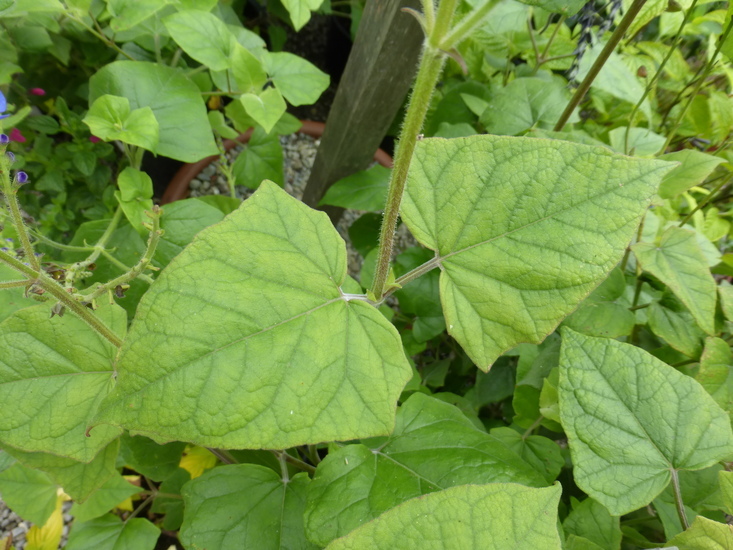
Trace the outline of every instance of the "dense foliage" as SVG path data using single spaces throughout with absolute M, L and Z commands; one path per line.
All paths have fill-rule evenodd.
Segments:
M 63 502 L 73 499 L 70 549 L 150 549 L 175 542 L 189 549 L 344 548 L 729 548 L 733 537 L 727 518 L 733 514 L 733 352 L 733 300 L 730 207 L 733 58 L 733 5 L 710 1 L 425 0 L 416 16 L 427 36 L 391 171 L 375 168 L 342 180 L 329 190 L 322 202 L 365 212 L 349 229 L 353 245 L 365 259 L 358 280 L 347 273 L 347 247 L 325 214 L 309 208 L 282 190 L 278 136 L 298 128 L 285 106 L 316 102 L 329 78 L 301 57 L 267 50 L 263 38 L 243 26 L 230 2 L 86 0 L 0 1 L 2 68 L 0 163 L 3 202 L 0 282 L 0 495 L 13 510 L 34 523 L 25 548 L 56 548 L 60 542 Z M 233 196 L 179 201 L 161 208 L 153 204 L 152 178 L 141 169 L 145 151 L 189 162 L 220 151 L 222 140 L 254 126 L 251 146 L 226 173 L 230 184 L 258 188 L 242 205 Z M 33 83 L 40 55 L 53 56 L 72 74 L 47 102 Z M 272 7 L 299 30 L 319 3 L 284 1 Z M 397 222 L 405 223 L 418 245 L 392 255 Z M 99 52 L 80 66 L 76 57 L 94 41 Z

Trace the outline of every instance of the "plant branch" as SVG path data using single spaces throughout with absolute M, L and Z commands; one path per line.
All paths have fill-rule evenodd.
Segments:
M 31 268 L 36 271 L 40 271 L 40 262 L 36 256 L 30 240 L 28 231 L 23 220 L 17 197 L 17 193 L 19 188 L 18 184 L 14 184 L 10 176 L 10 167 L 11 161 L 5 154 L 5 146 L 0 149 L 0 169 L 2 181 L 2 192 L 9 211 L 11 220 L 22 246 L 25 258 Z
M 733 28 L 733 18 L 730 19 L 720 39 L 712 56 L 705 66 L 702 74 L 696 83 L 695 87 L 681 110 L 668 133 L 666 142 L 662 151 L 664 151 L 668 148 L 678 129 L 692 102 L 699 92 L 707 79 L 715 64 L 722 47 Z
M 374 300 L 378 301 L 383 296 L 390 266 L 396 224 L 399 214 L 399 209 L 407 178 L 408 170 L 430 102 L 433 93 L 445 62 L 445 53 L 426 45 L 423 50 L 416 81 L 401 133 L 395 156 L 381 230 L 377 263 L 372 291 Z M 440 10 L 436 23 L 436 30 L 440 22 Z
M 608 59 L 614 51 L 631 24 L 636 17 L 647 0 L 634 0 L 634 1 L 606 44 L 581 84 L 576 90 L 574 94 L 554 128 L 554 131 L 561 131 L 569 119 L 575 109 L 583 99 Z
M 290 455 L 284 451 L 279 451 L 274 450 L 270 451 L 280 460 L 283 460 L 293 465 L 299 469 L 308 472 L 312 474 L 315 473 L 316 469 L 315 467 L 300 460 Z
M 683 30 L 693 12 L 698 0 L 693 0 L 689 8 L 685 13 L 683 20 L 677 32 L 667 53 L 663 59 L 654 75 L 645 88 L 641 97 L 634 107 L 629 117 L 629 122 L 626 128 L 624 143 L 624 151 L 627 155 L 629 151 L 628 143 L 630 131 L 633 125 L 636 114 L 656 82 L 660 77 L 666 65 L 678 46 L 681 39 Z
M 118 205 L 112 219 L 103 234 L 94 246 L 90 255 L 84 260 L 75 263 L 68 267 L 65 278 L 66 288 L 71 289 L 78 274 L 86 269 L 97 260 L 99 256 L 105 248 L 107 242 L 117 227 L 122 217 L 122 208 Z
M 675 502 L 677 511 L 683 530 L 687 530 L 690 526 L 686 513 L 681 495 L 680 484 L 677 470 L 673 468 L 671 470 L 672 483 L 674 491 Z
M 10 289 L 29 286 L 30 282 L 24 279 L 25 280 L 20 280 L 6 281 L 0 282 L 0 290 L 6 289 Z
M 238 464 L 238 462 L 227 450 L 221 449 L 216 448 L 206 447 L 206 449 L 219 459 L 223 464 L 231 465 L 232 464 Z
M 718 193 L 724 186 L 733 181 L 733 177 L 722 181 L 702 200 L 698 203 L 696 207 L 684 218 L 680 221 L 679 227 L 683 227 L 693 216 L 697 212 L 702 208 L 708 204 Z
M 432 270 L 436 267 L 440 266 L 440 257 L 436 255 L 435 257 L 398 278 L 395 280 L 395 286 L 386 291 L 379 302 L 375 303 L 375 307 L 379 307 L 384 301 L 389 296 L 413 280 Z
M 98 30 L 90 26 L 80 18 L 67 9 L 65 12 L 66 17 L 76 22 L 93 35 L 104 43 L 104 44 L 113 49 L 130 60 L 134 61 L 135 59 L 129 54 L 120 48 L 116 43 L 105 36 L 101 30 Z M 98 28 L 98 24 L 94 18 L 91 19 Z
M 499 2 L 499 0 L 487 0 L 478 8 L 474 10 L 462 18 L 454 28 L 450 30 L 440 43 L 440 48 L 447 51 L 456 46 L 460 41 L 471 33 L 471 32 L 483 19 Z

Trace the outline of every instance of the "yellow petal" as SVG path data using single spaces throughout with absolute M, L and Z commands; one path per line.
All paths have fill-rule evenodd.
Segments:
M 179 464 L 180 467 L 188 471 L 193 479 L 203 474 L 205 470 L 212 468 L 217 464 L 217 458 L 209 451 L 202 447 L 188 446 L 185 451 L 183 456 Z
M 57 550 L 62 536 L 63 524 L 63 512 L 62 510 L 63 502 L 69 498 L 62 493 L 58 495 L 55 510 L 45 524 L 41 527 L 34 525 L 31 527 L 26 536 L 26 550 Z

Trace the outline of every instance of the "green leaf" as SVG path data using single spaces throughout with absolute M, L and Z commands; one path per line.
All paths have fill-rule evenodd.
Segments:
M 639 348 L 612 340 L 587 337 L 564 328 L 560 365 L 560 416 L 569 441 L 576 483 L 590 496 L 608 508 L 612 515 L 621 515 L 646 505 L 668 485 L 673 470 L 705 468 L 720 460 L 728 460 L 733 452 L 733 435 L 728 417 L 696 381 L 665 364 Z
M 196 85 L 175 69 L 158 64 L 136 61 L 116 61 L 104 67 L 91 77 L 89 84 L 91 104 L 101 96 L 108 94 L 125 97 L 129 100 L 131 110 L 148 107 L 152 110 L 159 125 L 159 140 L 153 152 L 184 162 L 195 162 L 207 156 L 219 154 L 207 118 L 204 102 Z
M 590 303 L 586 300 L 582 305 L 563 322 L 563 326 L 567 326 L 578 332 L 593 336 L 616 338 L 630 335 L 636 322 L 634 314 L 628 308 L 614 302 L 600 302 Z
M 165 0 L 108 0 L 107 5 L 107 9 L 113 17 L 110 23 L 110 28 L 116 33 L 130 29 L 152 16 L 165 7 L 169 2 Z M 90 6 L 86 8 L 84 15 L 88 15 Z
M 419 548 L 425 550 L 464 550 L 470 548 L 486 550 L 504 550 L 508 548 L 541 548 L 545 550 L 560 550 L 561 544 L 557 529 L 557 507 L 561 492 L 559 484 L 552 487 L 537 489 L 509 483 L 497 483 L 486 485 L 467 485 L 456 487 L 411 500 L 385 513 L 379 517 L 329 545 L 326 550 L 392 550 L 396 548 Z
M 237 42 L 227 26 L 223 21 L 210 12 L 196 9 L 186 9 L 163 18 L 163 23 L 173 39 L 190 57 L 215 71 L 227 70 L 232 64 L 232 54 Z
M 419 242 L 436 251 L 441 268 L 441 297 L 449 332 L 482 370 L 487 370 L 499 355 L 521 342 L 541 342 L 610 272 L 622 255 L 662 175 L 671 168 L 661 162 L 617 156 L 604 149 L 552 140 L 498 137 L 485 135 L 447 140 L 438 138 L 422 139 L 417 145 L 410 169 L 402 210 L 403 218 Z
M 248 115 L 264 128 L 266 134 L 270 132 L 286 110 L 286 105 L 282 96 L 279 91 L 273 88 L 268 88 L 256 94 L 252 93 L 245 93 L 240 98 L 240 102 L 245 109 Z
M 631 247 L 643 270 L 650 273 L 666 284 L 690 311 L 700 327 L 709 334 L 715 334 L 714 320 L 716 304 L 716 285 L 697 242 L 693 232 L 676 226 L 671 226 L 662 235 L 658 243 L 637 243 Z
M 722 498 L 725 508 L 726 513 L 730 514 L 733 509 L 733 472 L 729 472 L 721 469 L 718 473 L 718 477 Z
M 238 44 L 233 51 L 232 60 L 232 74 L 240 92 L 248 92 L 261 90 L 267 81 L 267 75 L 261 61 L 251 52 L 246 48 Z
M 733 526 L 716 522 L 701 516 L 695 518 L 689 529 L 669 540 L 666 544 L 670 547 L 676 547 L 680 550 L 730 550 L 733 537 Z
M 692 358 L 697 359 L 702 351 L 702 339 L 704 335 L 695 322 L 693 317 L 686 311 L 675 311 L 658 303 L 652 303 L 647 312 L 649 327 L 653 333 L 667 342 L 671 347 Z
M 164 232 L 156 250 L 155 259 L 156 263 L 165 266 L 188 245 L 199 231 L 222 220 L 225 214 L 214 205 L 208 204 L 205 196 L 194 199 L 180 200 L 167 205 L 163 209 L 163 215 L 161 219 L 161 226 Z M 228 198 L 218 196 L 219 200 Z M 241 201 L 236 201 L 237 207 Z
M 24 297 L 24 290 L 22 287 L 17 289 L 5 289 L 0 292 L 0 322 L 9 317 L 17 310 L 38 304 L 33 299 Z M 2 264 L 0 267 L 0 281 L 4 281 L 19 280 L 18 272 Z M 8 244 L 10 249 L 14 246 L 6 241 L 1 241 L 4 247 Z
M 121 439 L 121 448 L 120 457 L 124 464 L 139 473 L 156 481 L 162 481 L 176 473 L 186 444 L 178 442 L 170 442 L 161 446 L 148 438 L 139 436 L 133 437 L 124 433 Z
M 153 205 L 152 199 L 153 191 L 153 186 L 152 179 L 146 173 L 128 166 L 119 174 L 117 182 L 120 191 L 115 193 L 126 217 L 132 226 L 143 236 L 147 235 L 148 231 L 143 224 L 150 221 L 149 217 L 144 213 L 152 211 Z
M 298 32 L 310 19 L 311 15 L 311 11 L 318 9 L 323 2 L 323 0 L 283 0 L 282 3 L 288 12 L 292 21 L 294 29 Z
M 718 287 L 718 291 L 720 298 L 720 304 L 726 319 L 733 320 L 733 286 L 727 280 L 723 280 Z
M 489 133 L 507 135 L 517 135 L 536 126 L 550 128 L 556 123 L 569 101 L 569 95 L 565 86 L 560 80 L 554 79 L 549 81 L 543 78 L 529 77 L 515 79 L 508 85 L 495 94 L 486 109 L 480 117 L 481 122 Z
M 315 103 L 321 95 L 328 87 L 330 83 L 330 77 L 310 62 L 294 54 L 283 52 L 268 53 L 265 58 L 265 64 L 267 72 L 275 85 L 284 98 L 294 106 L 307 105 Z
M 84 504 L 75 503 L 72 508 L 71 513 L 77 523 L 81 523 L 101 516 L 128 498 L 140 493 L 143 489 L 132 484 L 125 479 L 121 475 L 117 474 L 109 480 L 95 492 L 91 496 Z
M 112 394 L 103 404 L 97 421 L 117 424 L 158 441 L 185 440 L 204 446 L 231 448 L 286 448 L 302 444 L 385 435 L 393 428 L 396 401 L 411 372 L 395 328 L 373 307 L 360 300 L 348 301 L 340 291 L 346 272 L 345 245 L 324 213 L 312 211 L 273 183 L 265 182 L 240 208 L 218 224 L 206 229 L 162 272 L 138 306 L 137 316 L 117 361 L 118 382 Z M 190 287 L 191 277 L 207 283 Z M 155 349 L 156 361 L 151 365 L 150 350 Z
M 318 205 L 331 205 L 354 210 L 380 212 L 384 211 L 391 170 L 380 165 L 376 165 L 366 170 L 357 172 L 334 183 L 328 190 Z
M 215 110 L 217 111 L 209 111 L 207 115 L 212 128 L 214 130 L 222 137 L 228 139 L 235 139 L 239 136 L 239 132 L 228 126 L 225 120 L 224 115 L 221 111 Z
M 287 548 L 310 549 L 319 548 L 306 541 L 303 525 L 303 512 L 307 487 L 310 482 L 307 474 L 301 473 L 288 480 L 284 480 L 272 470 L 263 466 L 246 464 L 217 467 L 185 485 L 183 492 L 185 505 L 184 522 L 181 529 L 181 540 L 187 548 L 215 548 L 219 550 L 238 550 L 242 548 L 253 548 L 264 550 Z
M 688 190 L 694 186 L 699 185 L 711 174 L 720 163 L 725 162 L 724 158 L 714 156 L 690 149 L 680 151 L 660 156 L 660 160 L 680 162 L 681 163 L 665 176 L 659 188 L 659 195 L 664 199 L 672 198 Z
M 700 368 L 695 378 L 729 416 L 733 423 L 733 354 L 729 345 L 724 339 L 708 337 L 705 342 L 705 347 L 700 360 Z
M 586 3 L 585 0 L 518 0 L 523 3 L 539 7 L 551 13 L 560 13 L 571 16 L 578 12 L 582 6 Z
M 14 511 L 24 519 L 42 526 L 55 510 L 57 495 L 57 486 L 42 472 L 28 468 L 21 464 L 17 463 L 0 473 L 0 495 L 5 503 Z
M 80 319 L 70 314 L 49 320 L 49 306 L 44 304 L 18 311 L 0 324 L 0 399 L 0 403 L 14 403 L 13 407 L 0 407 L 0 443 L 28 452 L 46 452 L 87 462 L 120 433 L 119 428 L 104 426 L 94 430 L 86 437 L 87 428 L 100 400 L 111 388 L 113 372 L 112 365 L 117 349 Z M 126 327 L 126 317 L 123 310 L 117 306 L 98 309 L 98 315 L 113 332 L 123 335 Z
M 248 143 L 236 159 L 232 167 L 236 180 L 236 184 L 245 186 L 251 189 L 257 189 L 264 180 L 270 180 L 282 187 L 284 183 L 283 164 L 283 150 L 277 135 L 268 135 L 262 128 L 256 127 L 253 132 Z
M 647 156 L 653 156 L 660 151 L 666 142 L 666 138 L 663 136 L 645 128 L 631 128 L 628 132 L 628 147 L 627 149 L 626 135 L 628 127 L 622 126 L 614 129 L 609 132 L 609 139 L 611 147 L 617 152 L 642 157 Z
M 609 550 L 618 550 L 621 546 L 622 533 L 621 533 L 619 517 L 611 516 L 606 508 L 591 498 L 588 498 L 575 505 L 563 523 L 563 529 L 566 534 L 572 534 L 583 537 L 603 548 Z
M 565 462 L 557 443 L 543 436 L 531 435 L 525 437 L 514 429 L 507 427 L 494 428 L 490 433 L 501 441 L 544 476 L 547 483 L 552 483 L 558 476 Z
M 175 473 L 167 478 L 159 487 L 160 492 L 169 495 L 174 495 L 170 497 L 161 495 L 157 496 L 151 507 L 151 511 L 157 513 L 165 514 L 162 525 L 163 529 L 175 531 L 179 530 L 183 521 L 184 509 L 184 503 L 181 494 L 182 487 L 191 479 L 189 472 L 179 467 Z M 274 458 L 271 453 L 264 451 L 263 452 Z M 279 463 L 275 460 L 279 470 Z M 180 498 L 174 498 L 177 494 Z
M 80 462 L 72 459 L 44 453 L 26 453 L 7 446 L 6 450 L 26 466 L 42 471 L 54 482 L 63 488 L 65 492 L 76 502 L 83 502 L 106 482 L 112 476 L 116 474 L 115 464 L 119 448 L 119 441 L 115 440 L 102 450 L 88 463 Z
M 144 148 L 154 152 L 159 139 L 159 125 L 151 108 L 146 106 L 130 111 L 130 101 L 125 97 L 120 97 L 107 94 L 97 98 L 91 106 L 83 121 L 89 126 L 92 134 L 101 139 L 107 141 L 117 140 Z
M 396 428 L 389 438 L 357 445 L 349 445 L 329 454 L 321 463 L 309 491 L 305 517 L 306 529 L 310 540 L 324 546 L 337 537 L 345 535 L 363 523 L 411 498 L 457 485 L 473 483 L 511 482 L 540 486 L 546 482 L 543 478 L 500 440 L 478 429 L 456 407 L 419 393 L 414 393 L 398 411 Z
M 123 522 L 118 516 L 111 514 L 82 523 L 75 523 L 72 528 L 66 548 L 68 550 L 153 550 L 161 531 L 147 519 L 139 518 L 133 518 Z

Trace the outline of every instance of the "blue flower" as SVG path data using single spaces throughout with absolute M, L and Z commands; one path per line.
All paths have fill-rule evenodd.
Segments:
M 4 113 L 6 111 L 7 107 L 7 101 L 3 93 L 1 91 L 0 93 L 0 113 Z M 0 114 L 0 119 L 6 118 L 12 115 L 8 114 Z

